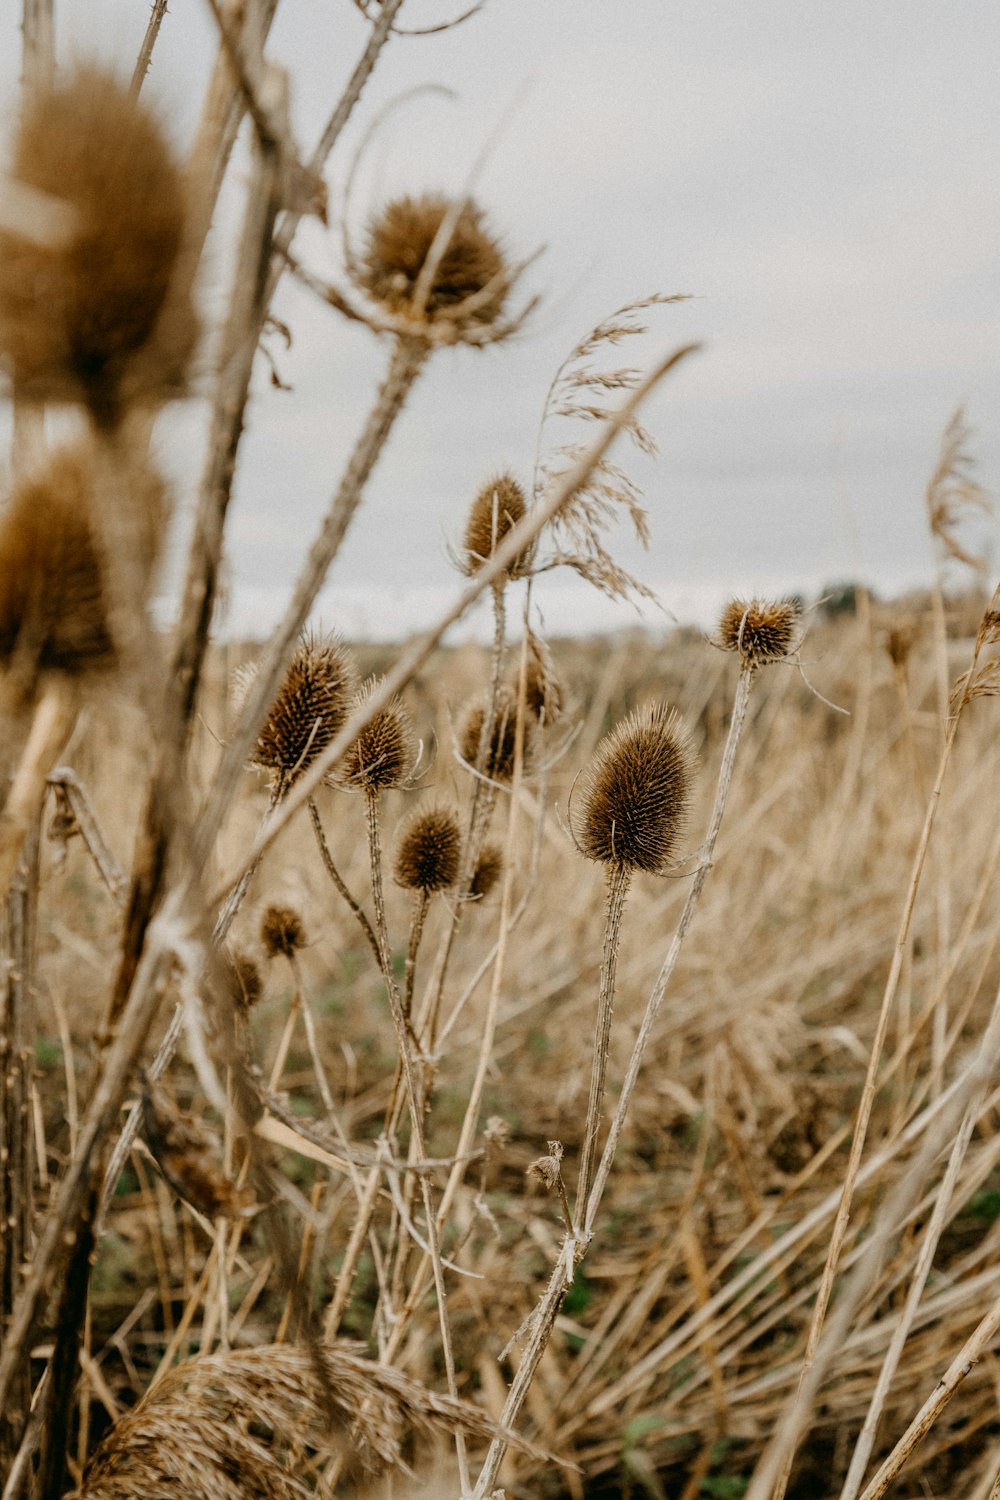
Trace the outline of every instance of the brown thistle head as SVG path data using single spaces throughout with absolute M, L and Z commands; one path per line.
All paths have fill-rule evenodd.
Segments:
M 106 587 L 108 560 L 102 557 L 94 518 L 96 506 L 101 502 L 99 461 L 93 443 L 87 441 L 49 453 L 41 467 L 17 483 L 0 518 L 0 662 L 13 666 L 28 679 L 38 671 L 52 670 L 75 675 L 116 665 L 116 654 L 110 622 L 110 603 Z M 152 573 L 167 506 L 164 486 L 151 467 L 132 463 L 127 475 L 128 501 L 134 507 L 139 555 L 133 558 L 147 580 Z
M 279 904 L 272 904 L 267 907 L 261 919 L 260 936 L 262 945 L 269 959 L 281 955 L 291 958 L 306 944 L 301 916 L 294 908 Z
M 394 879 L 403 888 L 428 892 L 443 890 L 453 886 L 458 878 L 461 853 L 461 834 L 457 815 L 451 807 L 436 805 L 414 811 L 402 826 L 397 840 L 394 858 Z
M 470 576 L 492 556 L 498 545 L 527 514 L 523 487 L 506 471 L 484 485 L 475 498 L 470 508 L 466 525 L 461 562 L 463 571 Z M 529 557 L 526 551 L 516 558 L 497 582 L 522 576 L 528 565 Z
M 588 858 L 610 866 L 659 874 L 671 859 L 686 823 L 695 763 L 687 735 L 676 713 L 661 704 L 652 704 L 630 713 L 599 745 L 582 778 L 579 801 L 573 815 L 573 832 L 579 848 Z
M 161 129 L 147 107 L 109 73 L 84 65 L 28 99 L 16 134 L 10 171 L 14 178 L 68 208 L 66 233 L 43 244 L 8 235 L 0 236 L 0 350 L 21 393 L 30 398 L 83 400 L 100 420 L 115 420 L 123 402 L 132 397 L 162 396 L 179 387 L 197 333 L 188 278 L 182 270 L 187 205 L 184 179 Z
M 485 699 L 474 703 L 466 712 L 459 738 L 459 753 L 466 763 L 481 770 L 483 775 L 496 782 L 508 783 L 513 779 L 516 751 L 517 701 L 509 690 L 504 689 L 499 693 L 491 732 L 482 764 L 479 763 L 481 744 L 488 716 L 488 707 Z M 530 748 L 531 722 L 525 718 L 523 757 L 527 761 Z
M 723 649 L 739 654 L 743 665 L 751 669 L 788 658 L 798 648 L 801 636 L 799 605 L 790 600 L 767 601 L 759 599 L 749 601 L 734 599 L 726 605 L 721 616 L 716 643 Z
M 503 852 L 499 843 L 492 841 L 484 845 L 479 855 L 469 888 L 470 898 L 483 900 L 492 892 L 502 875 L 504 865 Z
M 374 792 L 380 792 L 403 785 L 412 774 L 416 759 L 415 741 L 410 716 L 399 698 L 395 697 L 371 719 L 348 750 L 336 774 L 336 784 Z M 352 704 L 352 710 L 361 709 L 382 686 L 384 678 L 371 678 Z
M 389 203 L 370 222 L 358 275 L 363 291 L 392 314 L 434 322 L 453 318 L 468 326 L 487 326 L 498 319 L 511 286 L 511 277 L 502 248 L 485 223 L 481 209 L 471 201 L 462 204 L 448 242 L 432 276 L 426 304 L 422 311 L 414 306 L 414 292 L 436 236 L 453 203 L 444 194 L 430 193 L 418 197 L 404 196 Z
M 291 784 L 333 740 L 346 722 L 356 687 L 357 674 L 351 655 L 337 639 L 307 635 L 302 638 L 288 666 L 283 684 L 260 733 L 250 763 L 268 772 L 273 783 Z

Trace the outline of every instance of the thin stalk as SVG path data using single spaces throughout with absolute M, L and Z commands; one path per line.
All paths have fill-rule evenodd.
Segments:
M 405 970 L 403 1002 L 404 1014 L 408 1021 L 411 1015 L 417 958 L 430 900 L 430 892 L 422 889 L 414 892 Z
M 130 86 L 132 96 L 137 97 L 150 66 L 152 55 L 162 22 L 168 10 L 168 0 L 152 0 L 151 11 L 146 30 L 134 68 Z
M 320 854 L 325 868 L 335 887 L 359 923 L 366 940 L 374 955 L 377 964 L 381 970 L 381 956 L 377 939 L 367 916 L 348 889 L 333 860 L 324 831 L 315 799 L 310 797 L 308 801 L 310 816 Z
M 609 866 L 607 874 L 604 941 L 591 1076 L 584 1141 L 579 1166 L 576 1207 L 578 1231 L 582 1226 L 582 1218 L 590 1188 L 603 1100 L 614 1003 L 622 916 L 631 881 L 631 870 L 623 864 Z

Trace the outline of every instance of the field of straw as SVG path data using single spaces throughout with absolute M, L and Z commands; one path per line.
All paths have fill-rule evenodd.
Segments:
M 960 412 L 928 455 L 926 518 L 940 564 L 924 593 L 890 603 L 845 586 L 823 600 L 731 598 L 714 629 L 546 641 L 540 625 L 548 573 L 563 568 L 623 605 L 645 592 L 615 556 L 621 526 L 647 534 L 628 450 L 651 451 L 640 404 L 692 351 L 675 348 L 644 373 L 628 362 L 657 297 L 604 316 L 569 352 L 545 399 L 535 475 L 494 472 L 455 514 L 455 602 L 407 643 L 352 646 L 311 624 L 314 605 L 408 394 L 439 347 L 501 344 L 531 316 L 520 274 L 479 202 L 424 186 L 374 208 L 335 285 L 298 263 L 292 241 L 304 215 L 327 217 L 327 162 L 396 24 L 403 0 L 362 5 L 369 40 L 321 141 L 305 155 L 287 130 L 287 79 L 266 58 L 274 0 L 214 3 L 219 53 L 192 156 L 181 163 L 146 98 L 144 77 L 166 7 L 156 3 L 131 84 L 93 65 L 53 70 L 52 6 L 35 0 L 24 8 L 24 98 L 0 195 L 0 350 L 15 435 L 0 524 L 0 930 L 0 1500 L 295 1500 L 312 1495 L 446 1500 L 1000 1498 L 1000 1017 L 998 757 L 1000 606 L 962 522 L 987 507 Z M 273 633 L 246 644 L 212 633 L 251 376 L 275 287 L 288 274 L 382 341 L 386 371 Z M 163 630 L 151 607 L 171 504 L 152 438 L 159 412 L 194 391 L 208 415 L 207 460 L 173 625 Z M 219 328 L 200 329 L 197 268 L 241 119 L 251 147 L 229 305 Z M 481 596 L 492 603 L 492 644 L 453 646 L 447 631 Z

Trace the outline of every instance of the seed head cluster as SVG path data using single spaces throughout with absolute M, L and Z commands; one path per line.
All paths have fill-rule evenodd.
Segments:
M 0 236 L 0 349 L 23 396 L 40 399 L 82 399 L 98 416 L 107 417 L 128 397 L 167 394 L 179 385 L 197 333 L 190 292 L 179 273 L 187 207 L 183 177 L 156 119 L 112 74 L 81 66 L 47 90 L 30 96 L 18 127 L 10 170 L 13 178 L 63 204 L 69 211 L 66 233 L 42 243 L 8 235 Z
M 351 746 L 338 770 L 337 783 L 374 792 L 380 792 L 403 785 L 412 773 L 415 761 L 415 744 L 410 716 L 397 696 L 376 713 Z M 353 709 L 362 708 L 381 687 L 383 679 L 373 678 L 352 705 Z
M 492 556 L 497 546 L 505 537 L 525 516 L 526 510 L 524 491 L 516 479 L 508 473 L 502 473 L 485 485 L 476 496 L 470 508 L 465 531 L 463 553 L 463 567 L 466 574 L 471 575 Z M 526 557 L 522 554 L 506 569 L 506 577 L 518 577 L 526 564 Z
M 251 763 L 269 773 L 273 781 L 293 782 L 333 740 L 345 723 L 356 688 L 357 674 L 352 658 L 338 640 L 306 636 L 301 641 L 288 667 L 283 684 L 258 738 Z
M 690 743 L 675 712 L 658 703 L 632 712 L 599 745 L 582 779 L 580 799 L 574 817 L 574 833 L 580 849 L 588 858 L 612 866 L 658 874 L 670 860 L 686 824 L 694 767 Z
M 725 606 L 718 629 L 718 643 L 723 649 L 738 653 L 746 666 L 754 668 L 787 658 L 799 644 L 799 609 L 795 603 L 787 600 L 769 601 L 754 599 L 748 602 L 737 598 Z
M 274 904 L 267 907 L 262 916 L 260 932 L 261 942 L 268 957 L 272 958 L 281 955 L 291 958 L 305 943 L 304 929 L 301 917 L 292 907 Z
M 513 779 L 516 749 L 517 704 L 512 694 L 506 689 L 499 694 L 489 743 L 486 748 L 485 760 L 479 768 L 488 779 L 507 784 Z M 482 701 L 473 704 L 466 714 L 460 735 L 459 750 L 463 760 L 473 767 L 479 765 L 481 742 L 487 718 L 487 704 Z M 524 728 L 524 755 L 526 760 L 530 742 L 530 723 L 526 720 Z
M 393 314 L 420 315 L 413 302 L 414 291 L 436 235 L 452 204 L 445 195 L 430 193 L 418 197 L 404 196 L 388 204 L 370 223 L 359 273 L 360 284 L 370 297 Z M 449 241 L 433 275 L 423 315 L 430 322 L 452 317 L 468 325 L 489 325 L 498 318 L 511 285 L 503 250 L 486 226 L 481 209 L 469 201 L 462 206 Z
M 458 877 L 461 852 L 461 836 L 458 818 L 452 808 L 445 806 L 434 806 L 416 810 L 405 822 L 398 837 L 394 860 L 394 878 L 402 888 L 430 892 L 446 889 L 454 885 Z
M 51 452 L 42 467 L 16 484 L 0 519 L 0 660 L 10 663 L 16 657 L 19 670 L 51 670 L 76 675 L 116 664 L 109 618 L 105 568 L 95 531 L 94 509 L 101 500 L 97 453 L 89 441 Z M 140 555 L 135 558 L 147 579 L 152 572 L 166 510 L 165 488 L 150 468 L 133 464 L 127 477 L 130 503 L 135 505 Z

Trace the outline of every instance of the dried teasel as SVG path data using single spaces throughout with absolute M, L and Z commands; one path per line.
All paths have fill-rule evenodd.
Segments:
M 227 956 L 226 965 L 226 974 L 233 999 L 239 1011 L 244 1013 L 249 1011 L 259 1000 L 263 991 L 263 982 L 259 967 L 251 956 L 242 952 L 235 952 Z
M 85 441 L 50 453 L 41 467 L 16 483 L 0 520 L 0 659 L 29 678 L 37 671 L 54 671 L 75 675 L 116 665 L 105 564 L 98 539 L 95 507 L 101 502 L 100 465 L 94 443 Z M 125 478 L 135 524 L 129 527 L 137 548 L 130 561 L 147 581 L 152 574 L 167 509 L 164 485 L 150 467 L 130 461 Z
M 146 105 L 111 74 L 92 66 L 82 66 L 56 81 L 51 89 L 30 93 L 14 139 L 11 177 L 68 209 L 65 234 L 44 243 L 0 235 L 0 347 L 20 394 L 26 398 L 83 400 L 99 421 L 115 421 L 125 400 L 161 397 L 179 391 L 197 331 L 184 262 L 187 198 L 183 175 L 161 128 Z
M 416 760 L 416 745 L 410 716 L 398 697 L 394 697 L 386 706 L 377 711 L 349 748 L 336 772 L 336 784 L 379 793 L 403 785 L 412 774 Z M 365 686 L 352 705 L 353 710 L 361 709 L 381 689 L 384 678 L 373 678 Z
M 462 841 L 458 817 L 452 808 L 443 804 L 415 810 L 404 823 L 398 835 L 394 858 L 394 877 L 397 884 L 406 889 L 429 892 L 447 889 L 455 884 L 459 873 Z
M 498 545 L 526 515 L 526 503 L 524 489 L 510 473 L 503 472 L 483 486 L 473 501 L 467 518 L 461 563 L 464 572 L 470 576 L 492 556 Z M 501 586 L 505 579 L 522 576 L 530 562 L 530 549 L 515 559 L 494 586 Z
M 260 932 L 261 943 L 268 957 L 272 958 L 281 955 L 291 958 L 306 944 L 301 916 L 291 907 L 279 904 L 272 904 L 267 907 L 261 919 Z
M 739 654 L 745 666 L 752 669 L 787 658 L 794 653 L 801 641 L 800 614 L 797 603 L 791 600 L 767 601 L 755 598 L 749 601 L 734 599 L 726 605 L 721 616 L 716 643 L 723 649 Z
M 273 783 L 288 786 L 305 770 L 334 739 L 347 720 L 356 688 L 357 674 L 352 657 L 336 638 L 307 635 L 302 638 L 288 666 L 282 686 L 261 730 L 250 764 L 268 772 Z
M 516 698 L 507 690 L 502 690 L 498 697 L 484 760 L 480 763 L 483 736 L 488 716 L 488 703 L 484 700 L 474 703 L 466 712 L 459 738 L 459 754 L 467 764 L 478 768 L 490 780 L 508 784 L 513 778 L 516 754 L 517 707 Z M 523 756 L 527 760 L 531 744 L 531 722 L 524 719 Z
M 444 194 L 430 193 L 418 197 L 404 196 L 389 203 L 370 222 L 357 277 L 365 293 L 391 313 L 432 322 L 452 319 L 469 326 L 489 325 L 498 319 L 510 290 L 511 276 L 501 245 L 487 227 L 480 207 L 468 201 L 460 206 L 448 242 L 433 271 L 424 308 L 415 307 L 414 297 L 420 277 L 442 223 L 456 205 Z
M 586 857 L 614 868 L 659 873 L 670 862 L 686 823 L 695 764 L 689 740 L 676 712 L 659 703 L 632 712 L 599 744 L 590 765 L 583 774 L 578 802 L 573 811 L 573 831 L 578 847 Z
M 483 900 L 493 891 L 503 872 L 504 861 L 502 848 L 498 842 L 490 841 L 483 846 L 478 858 L 469 887 L 469 894 L 472 899 Z

